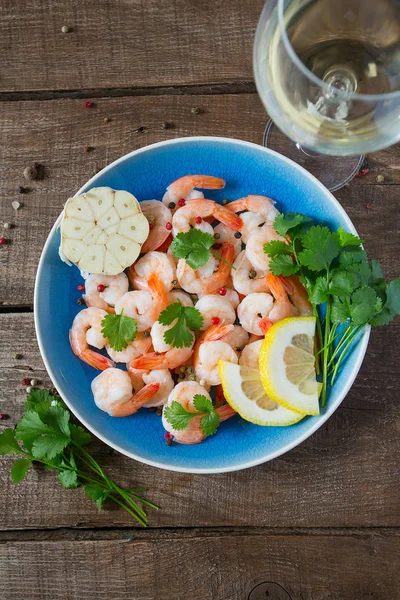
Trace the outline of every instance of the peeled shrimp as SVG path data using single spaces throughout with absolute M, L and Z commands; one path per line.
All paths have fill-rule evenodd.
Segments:
M 149 234 L 141 249 L 141 253 L 146 253 L 157 249 L 163 244 L 170 234 L 170 230 L 166 228 L 167 223 L 172 223 L 172 213 L 163 203 L 157 200 L 148 200 L 140 203 L 141 210 L 148 220 L 150 225 L 150 229 Z
M 218 362 L 220 359 L 237 364 L 238 360 L 237 354 L 228 343 L 221 341 L 227 334 L 232 332 L 234 328 L 232 324 L 226 325 L 223 323 L 212 326 L 201 335 L 196 342 L 193 355 L 193 365 L 195 369 L 196 376 L 203 385 L 217 385 L 221 383 L 218 372 Z
M 69 337 L 72 350 L 76 356 L 88 364 L 97 369 L 104 370 L 110 367 L 114 367 L 115 362 L 88 348 L 88 344 L 100 349 L 104 348 L 107 342 L 107 338 L 105 338 L 101 332 L 102 327 L 101 322 L 107 314 L 107 312 L 95 307 L 90 307 L 79 312 L 74 319 L 69 333 Z
M 191 201 L 184 206 L 178 209 L 173 216 L 172 225 L 173 223 L 173 235 L 175 236 L 179 233 L 189 231 L 196 222 L 196 218 L 203 218 L 212 217 L 220 221 L 232 229 L 240 231 L 242 227 L 242 223 L 241 219 L 225 207 L 211 200 L 203 199 L 196 199 Z
M 299 314 L 304 316 L 313 314 L 313 309 L 311 303 L 309 302 L 308 295 L 306 288 L 304 287 L 296 276 L 293 275 L 288 277 L 280 277 L 281 281 L 292 302 L 297 310 Z
M 183 406 L 188 412 L 197 412 L 195 408 L 193 399 L 195 395 L 202 395 L 211 400 L 211 397 L 205 388 L 197 382 L 188 381 L 177 384 L 169 396 L 167 405 L 171 406 L 173 402 L 177 402 Z M 199 443 L 204 440 L 205 436 L 201 429 L 200 422 L 201 416 L 192 418 L 187 427 L 183 430 L 175 430 L 167 420 L 165 416 L 165 410 L 164 408 L 162 419 L 164 428 L 173 435 L 176 442 L 184 444 L 194 444 Z M 229 405 L 225 405 L 216 409 L 216 412 L 219 414 L 221 422 L 236 414 L 234 410 Z
M 226 324 L 233 324 L 236 318 L 235 312 L 230 301 L 223 297 L 217 294 L 211 294 L 203 296 L 195 305 L 195 308 L 200 312 L 203 318 L 203 323 L 201 330 L 209 329 L 212 324 L 212 319 L 217 317 Z
M 238 306 L 237 313 L 240 323 L 245 330 L 256 335 L 263 335 L 263 330 L 259 327 L 260 320 L 267 317 L 272 309 L 273 305 L 273 299 L 271 295 L 267 293 L 253 293 L 246 296 Z
M 91 386 L 92 391 L 96 405 L 111 416 L 120 417 L 132 415 L 153 398 L 160 388 L 160 383 L 150 383 L 137 392 L 133 394 L 131 380 L 128 373 L 116 368 L 109 368 L 104 371 L 93 380 Z
M 234 330 L 223 337 L 223 341 L 228 344 L 236 351 L 242 351 L 246 346 L 249 342 L 249 334 L 244 328 L 239 325 L 234 325 Z
M 176 303 L 179 299 L 183 306 L 193 306 L 193 302 L 189 294 L 180 290 L 173 290 L 167 294 L 167 300 L 168 304 Z
M 181 288 L 190 293 L 195 294 L 215 294 L 220 288 L 224 286 L 230 274 L 231 267 L 228 263 L 232 263 L 234 252 L 233 246 L 228 243 L 224 243 L 219 253 L 222 258 L 228 262 L 219 261 L 217 269 L 214 273 L 205 279 L 201 275 L 198 271 L 191 268 L 187 263 L 185 259 L 180 259 L 177 266 L 176 275 L 178 281 Z
M 227 204 L 226 207 L 235 212 L 245 211 L 246 210 L 262 217 L 264 223 L 268 224 L 272 224 L 279 212 L 274 206 L 275 202 L 269 197 L 258 195 L 249 195 Z
M 128 290 L 129 286 L 129 282 L 125 273 L 119 273 L 121 274 L 109 276 L 104 274 L 90 274 L 85 281 L 85 293 L 83 297 L 87 306 L 90 307 L 97 307 L 109 313 L 115 313 L 114 307 L 116 303 Z M 103 292 L 99 292 L 98 287 L 100 284 L 105 288 Z
M 189 347 L 178 348 L 166 343 L 164 339 L 164 332 L 171 328 L 171 325 L 166 326 L 162 325 L 159 321 L 155 321 L 151 328 L 151 336 L 153 345 L 155 352 L 146 354 L 133 360 L 130 366 L 134 369 L 144 369 L 149 370 L 153 369 L 157 370 L 162 369 L 174 369 L 187 361 L 193 353 L 193 344 Z
M 176 277 L 176 268 L 174 259 L 170 254 L 154 251 L 150 251 L 133 265 L 127 269 L 128 276 L 131 283 L 135 289 L 148 290 L 149 286 L 148 282 L 151 274 L 155 274 L 164 285 L 165 291 L 168 292 L 173 288 Z
M 136 358 L 144 354 L 150 350 L 152 343 L 150 335 L 146 336 L 142 333 L 137 333 L 135 339 L 127 344 L 129 345 L 125 349 L 121 351 L 117 351 L 114 349 L 107 343 L 105 347 L 110 358 L 117 363 L 129 363 Z
M 261 271 L 265 271 L 269 270 L 270 257 L 264 252 L 264 245 L 273 240 L 285 241 L 285 239 L 275 232 L 273 226 L 269 225 L 264 225 L 263 227 L 259 228 L 250 235 L 245 250 L 246 256 L 254 268 Z
M 232 244 L 234 248 L 234 257 L 235 259 L 242 249 L 242 244 L 241 233 L 233 231 L 231 228 L 223 223 L 219 223 L 213 230 L 216 242 L 221 243 L 228 242 Z
M 232 279 L 235 290 L 241 294 L 246 295 L 254 293 L 269 292 L 269 290 L 266 279 L 266 271 L 256 271 L 247 258 L 245 251 L 242 251 L 235 260 L 234 264 L 235 270 L 232 269 Z
M 167 190 L 163 197 L 162 202 L 172 210 L 176 208 L 177 204 L 180 199 L 203 198 L 203 193 L 195 191 L 195 188 L 208 189 L 221 189 L 225 187 L 225 182 L 223 179 L 211 176 L 203 175 L 186 175 L 176 180 L 168 186 Z
M 241 220 L 242 218 L 243 226 L 241 232 L 242 236 L 241 241 L 246 244 L 248 243 L 248 240 L 251 234 L 257 231 L 259 227 L 264 224 L 264 220 L 262 216 L 258 214 L 249 212 L 245 212 L 240 215 Z
M 290 301 L 282 282 L 281 278 L 268 273 L 266 277 L 267 283 L 275 300 L 272 308 L 266 318 L 263 318 L 259 325 L 263 335 L 271 325 L 283 319 L 297 314 L 297 310 Z
M 138 333 L 150 328 L 155 321 L 157 321 L 161 311 L 167 306 L 167 297 L 162 283 L 155 275 L 151 275 L 148 280 L 148 284 L 150 291 L 140 290 L 136 290 L 128 292 L 118 301 L 115 307 L 116 312 L 120 314 L 123 310 L 125 315 L 133 318 L 137 321 Z
M 146 385 L 153 383 L 159 383 L 159 390 L 153 395 L 150 401 L 146 404 L 146 408 L 148 408 L 160 406 L 166 403 L 169 395 L 175 385 L 169 370 L 165 369 L 153 370 L 154 371 L 134 369 L 129 366 L 128 371 L 134 391 L 138 391 Z
M 239 364 L 245 366 L 256 369 L 260 368 L 259 367 L 259 356 L 261 348 L 263 342 L 263 338 L 254 342 L 248 344 L 242 351 L 241 355 L 239 359 Z

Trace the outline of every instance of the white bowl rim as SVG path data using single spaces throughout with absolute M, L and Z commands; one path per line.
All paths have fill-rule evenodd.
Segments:
M 62 212 L 54 224 L 47 238 L 40 257 L 35 281 L 34 294 L 34 324 L 39 348 L 46 370 L 65 403 L 71 411 L 89 431 L 106 444 L 121 453 L 139 462 L 165 470 L 175 472 L 199 474 L 213 474 L 237 471 L 253 467 L 270 461 L 286 453 L 303 442 L 323 425 L 339 406 L 348 393 L 356 378 L 364 359 L 368 344 L 371 328 L 367 325 L 358 344 L 358 355 L 346 384 L 343 388 L 337 399 L 324 414 L 320 416 L 312 426 L 298 438 L 276 451 L 256 459 L 225 467 L 210 468 L 182 467 L 144 458 L 113 443 L 100 433 L 80 415 L 79 410 L 72 406 L 62 392 L 62 385 L 48 363 L 40 330 L 38 312 L 38 287 L 44 263 L 44 256 L 62 217 Z M 238 139 L 215 136 L 192 136 L 190 137 L 178 138 L 150 144 L 126 154 L 109 164 L 86 182 L 76 193 L 74 197 L 83 193 L 84 189 L 101 175 L 128 159 L 152 149 L 186 143 L 191 143 L 200 141 L 238 145 L 256 149 L 267 154 L 275 156 L 280 160 L 289 164 L 312 180 L 337 208 L 350 232 L 357 234 L 355 227 L 339 202 L 327 189 L 323 184 L 301 166 L 277 152 L 254 143 Z

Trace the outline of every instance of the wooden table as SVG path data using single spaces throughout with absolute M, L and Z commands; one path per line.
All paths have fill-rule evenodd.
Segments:
M 170 473 L 134 462 L 96 441 L 93 453 L 117 482 L 147 486 L 149 496 L 162 510 L 150 514 L 150 529 L 139 529 L 121 509 L 98 512 L 80 490 L 63 490 L 53 474 L 36 467 L 20 485 L 10 483 L 10 458 L 0 457 L 0 599 L 34 600 L 154 600 L 260 600 L 396 600 L 399 596 L 399 504 L 398 461 L 400 422 L 398 373 L 400 320 L 390 327 L 374 330 L 364 365 L 349 395 L 327 424 L 299 447 L 272 462 L 241 472 L 209 476 Z M 10 243 L 0 248 L 1 287 L 0 292 L 0 409 L 11 417 L 0 423 L 0 428 L 15 424 L 21 415 L 25 393 L 19 381 L 28 374 L 50 385 L 35 341 L 32 308 L 34 279 L 41 249 L 62 205 L 93 173 L 125 153 L 155 141 L 191 135 L 222 135 L 260 143 L 267 118 L 253 84 L 251 59 L 254 31 L 263 1 L 219 0 L 30 0 L 3 0 L 0 13 L 2 66 L 0 72 L 1 189 L 0 222 L 11 222 L 15 228 L 4 232 Z M 381 261 L 387 277 L 398 276 L 400 168 L 399 146 L 370 156 L 370 175 L 357 178 L 336 194 L 361 235 L 371 256 Z M 34 161 L 44 164 L 45 178 L 27 183 L 22 170 Z M 18 212 L 12 209 L 13 200 L 22 203 Z M 30 189 L 26 194 L 17 193 L 19 185 Z M 93 108 L 85 108 L 85 100 L 93 101 Z M 63 25 L 71 27 L 69 33 L 60 32 Z

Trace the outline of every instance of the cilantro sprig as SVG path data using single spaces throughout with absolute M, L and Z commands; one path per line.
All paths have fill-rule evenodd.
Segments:
M 317 365 L 322 370 L 322 406 L 325 402 L 329 383 L 333 384 L 345 357 L 353 341 L 365 325 L 369 324 L 373 326 L 388 324 L 400 311 L 400 278 L 385 283 L 380 265 L 375 261 L 369 263 L 360 238 L 340 227 L 336 232 L 331 232 L 328 227 L 314 224 L 312 219 L 299 213 L 278 214 L 274 222 L 274 227 L 277 233 L 284 237 L 285 241 L 271 241 L 264 246 L 264 250 L 270 258 L 270 269 L 274 275 L 286 277 L 297 274 L 307 290 L 317 321 L 318 344 Z
M 164 409 L 164 415 L 168 423 L 176 430 L 185 430 L 193 418 L 200 417 L 200 427 L 204 436 L 209 436 L 215 434 L 220 424 L 220 417 L 218 412 L 216 412 L 212 403 L 208 398 L 203 395 L 197 394 L 193 396 L 193 403 L 196 410 L 192 412 L 185 409 L 180 403 L 173 401 L 170 407 L 166 406 Z
M 22 481 L 33 462 L 43 463 L 48 470 L 55 470 L 58 474 L 58 480 L 63 487 L 68 489 L 83 486 L 87 497 L 95 502 L 100 511 L 106 501 L 116 502 L 143 526 L 147 526 L 147 516 L 143 508 L 144 505 L 157 509 L 155 505 L 138 494 L 143 490 L 121 488 L 108 477 L 97 462 L 85 448 L 91 441 L 91 435 L 82 427 L 70 422 L 70 412 L 59 397 L 54 396 L 46 390 L 33 389 L 27 397 L 24 414 L 15 429 L 6 428 L 0 436 L 0 455 L 21 455 L 11 466 L 11 478 L 14 483 Z
M 117 351 L 122 351 L 127 347 L 129 342 L 135 339 L 137 332 L 137 324 L 134 318 L 123 315 L 123 308 L 120 314 L 107 314 L 101 322 L 102 328 L 101 332 L 104 337 L 108 338 L 110 347 Z
M 179 259 L 184 258 L 190 267 L 195 270 L 207 263 L 210 253 L 218 259 L 223 261 L 231 267 L 235 269 L 235 267 L 227 261 L 219 254 L 212 249 L 212 246 L 216 243 L 214 237 L 208 233 L 194 228 L 189 231 L 184 233 L 179 233 L 174 239 L 171 245 L 173 255 Z
M 169 305 L 166 309 L 162 311 L 158 319 L 161 324 L 166 326 L 173 324 L 173 326 L 164 332 L 164 342 L 178 348 L 186 347 L 190 347 L 194 340 L 194 336 L 192 332 L 201 328 L 203 324 L 203 318 L 201 314 L 196 308 L 185 306 L 179 301 Z

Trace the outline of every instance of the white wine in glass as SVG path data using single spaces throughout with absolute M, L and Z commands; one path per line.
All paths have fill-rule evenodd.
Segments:
M 400 0 L 267 0 L 257 28 L 254 52 L 254 66 L 257 89 L 272 120 L 267 126 L 264 144 L 288 156 L 312 172 L 331 190 L 340 188 L 351 179 L 358 170 L 362 161 L 361 153 L 375 151 L 392 145 L 400 139 Z

